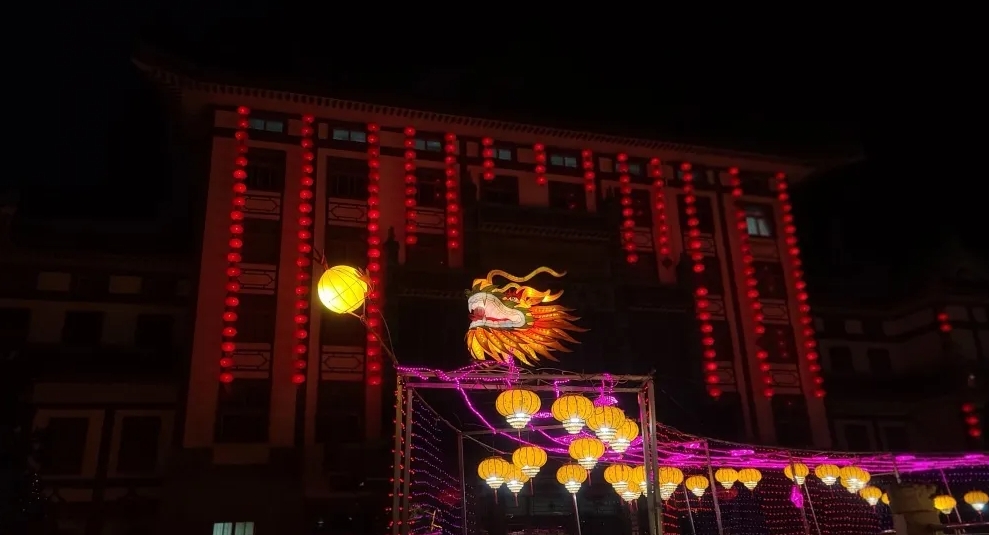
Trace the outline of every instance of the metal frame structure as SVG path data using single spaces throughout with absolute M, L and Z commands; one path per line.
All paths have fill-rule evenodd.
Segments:
M 412 400 L 420 389 L 449 389 L 501 391 L 511 388 L 522 388 L 532 391 L 547 391 L 563 393 L 601 392 L 600 383 L 607 382 L 616 385 L 607 389 L 609 393 L 636 394 L 639 407 L 639 426 L 642 431 L 642 445 L 648 482 L 646 501 L 650 535 L 662 535 L 662 503 L 658 491 L 658 453 L 654 379 L 652 375 L 575 374 L 556 371 L 548 373 L 499 367 L 469 371 L 456 375 L 456 382 L 434 372 L 400 370 L 397 377 L 391 535 L 407 535 L 409 531 L 409 495 L 411 480 L 411 462 L 401 460 L 409 458 L 413 427 Z M 463 431 L 445 419 L 445 424 L 457 433 L 459 473 L 461 484 L 461 499 L 463 535 L 468 535 L 464 448 L 464 440 L 470 440 L 480 443 L 476 437 L 518 431 L 514 429 L 491 429 L 476 431 Z M 533 426 L 533 429 L 563 429 L 559 425 Z

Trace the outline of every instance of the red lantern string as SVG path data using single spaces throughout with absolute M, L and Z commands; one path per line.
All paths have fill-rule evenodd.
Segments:
M 637 263 L 639 259 L 634 241 L 634 228 L 635 226 L 632 196 L 631 178 L 629 174 L 628 155 L 620 152 L 617 156 L 617 165 L 619 177 L 620 202 L 622 209 L 622 215 L 623 219 L 621 235 L 622 239 L 622 246 L 626 253 L 626 260 L 628 264 L 633 264 Z
M 242 287 L 239 280 L 241 273 L 239 265 L 242 259 L 244 207 L 246 202 L 244 195 L 248 189 L 244 181 L 247 177 L 246 167 L 248 163 L 248 134 L 250 109 L 241 105 L 237 110 L 238 116 L 238 125 L 235 135 L 236 145 L 235 168 L 232 174 L 234 180 L 230 232 L 231 236 L 228 242 L 227 265 L 225 272 L 227 276 L 225 306 L 223 317 L 224 325 L 221 332 L 223 340 L 221 344 L 222 356 L 219 361 L 220 368 L 219 381 L 223 383 L 231 383 L 235 378 L 229 370 L 234 366 L 233 354 L 236 349 L 235 339 L 237 334 L 236 323 L 238 318 L 237 309 L 240 303 L 237 295 Z
M 979 439 L 982 435 L 981 422 L 979 417 L 976 412 L 976 408 L 974 404 L 970 402 L 966 402 L 961 405 L 961 409 L 965 423 L 969 429 L 967 430 L 969 437 L 975 439 Z
M 537 143 L 533 146 L 535 161 L 534 171 L 536 176 L 536 184 L 542 186 L 546 186 L 548 182 L 546 176 L 546 165 L 547 159 L 545 145 L 541 143 Z
M 313 187 L 314 183 L 313 174 L 314 170 L 313 163 L 315 159 L 313 137 L 314 131 L 313 127 L 314 117 L 308 114 L 302 116 L 301 142 L 302 154 L 299 201 L 298 210 L 299 214 L 297 235 L 298 241 L 297 249 L 298 255 L 296 262 L 298 268 L 295 292 L 296 297 L 294 321 L 296 342 L 294 348 L 295 359 L 293 362 L 294 372 L 292 376 L 292 383 L 300 385 L 306 382 L 306 376 L 303 371 L 307 366 L 310 317 L 308 311 L 310 302 L 312 239 Z
M 404 154 L 404 171 L 406 222 L 405 227 L 406 233 L 405 242 L 408 246 L 417 244 L 417 224 L 416 197 L 417 193 L 416 162 L 415 164 L 417 154 L 415 150 L 416 132 L 415 128 L 409 126 L 404 129 L 404 133 L 405 137 L 404 144 L 405 149 Z
M 589 150 L 583 150 L 581 153 L 585 190 L 589 192 L 595 191 L 596 187 L 596 181 L 595 183 L 596 175 L 594 170 L 593 153 Z
M 493 139 L 489 137 L 483 137 L 482 142 L 483 173 L 482 175 L 484 180 L 489 181 L 494 180 L 494 171 L 495 165 L 494 158 Z
M 715 340 L 712 335 L 714 329 L 711 322 L 710 303 L 707 298 L 709 290 L 700 279 L 694 291 L 697 316 L 703 349 L 705 380 L 708 386 L 707 391 L 711 397 L 718 398 L 722 393 L 721 389 L 715 386 L 720 380 L 716 373 L 717 365 L 715 361 L 717 354 L 714 348 Z M 687 247 L 688 253 L 693 263 L 692 270 L 699 275 L 705 271 L 704 256 L 701 250 L 702 244 L 700 240 L 699 219 L 697 218 L 696 197 L 693 182 L 694 178 L 691 163 L 683 162 L 680 167 L 682 174 L 687 233 Z
M 447 248 L 452 251 L 460 248 L 461 232 L 461 222 L 460 205 L 459 182 L 457 168 L 457 139 L 455 134 L 447 133 L 444 138 L 445 142 L 444 148 L 445 154 L 444 162 L 445 166 L 446 214 Z
M 753 332 L 756 348 L 755 356 L 759 361 L 764 397 L 772 397 L 774 391 L 772 387 L 773 381 L 768 362 L 768 353 L 764 348 L 762 339 L 766 329 L 758 287 L 747 222 L 747 215 L 745 209 L 735 204 L 736 229 L 738 233 L 739 252 L 742 260 L 745 285 L 745 296 L 749 301 Z M 732 197 L 737 200 L 744 194 L 738 168 L 729 169 L 731 192 Z
M 652 158 L 649 163 L 649 175 L 653 181 L 653 205 L 655 217 L 655 222 L 658 245 L 658 251 L 661 260 L 670 257 L 669 236 L 670 228 L 667 221 L 665 193 L 664 194 L 665 183 L 662 176 L 661 160 L 657 158 Z
M 796 233 L 796 228 L 793 221 L 792 206 L 789 196 L 787 179 L 785 173 L 777 173 L 776 178 L 777 196 L 783 213 L 782 218 L 784 225 L 784 239 L 792 270 L 791 274 L 794 282 L 795 297 L 799 302 L 797 313 L 803 339 L 804 357 L 807 362 L 807 369 L 815 385 L 814 395 L 819 398 L 825 397 L 826 392 L 823 388 L 823 378 L 820 373 L 819 356 L 808 299 Z
M 946 334 L 951 332 L 953 330 L 948 313 L 944 311 L 942 311 L 937 314 L 937 320 L 939 325 L 939 329 L 941 332 Z
M 368 259 L 367 270 L 371 285 L 365 301 L 365 319 L 367 327 L 366 358 L 366 371 L 367 381 L 370 386 L 380 386 L 382 381 L 381 374 L 382 368 L 380 340 L 378 331 L 381 321 L 380 315 L 381 249 L 382 240 L 380 226 L 380 148 L 379 125 L 370 122 L 367 127 L 368 160 L 369 172 L 367 211 L 368 246 L 367 253 Z

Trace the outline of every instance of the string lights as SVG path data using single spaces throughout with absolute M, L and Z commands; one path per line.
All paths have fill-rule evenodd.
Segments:
M 823 387 L 823 381 L 812 318 L 810 314 L 810 309 L 798 243 L 792 212 L 792 204 L 789 198 L 787 176 L 783 173 L 777 173 L 775 177 L 776 181 L 777 198 L 779 202 L 782 214 L 785 248 L 789 257 L 795 297 L 799 304 L 795 315 L 799 320 L 803 343 L 804 357 L 807 362 L 807 370 L 815 386 L 814 395 L 818 398 L 825 398 L 826 392 Z
M 446 215 L 447 248 L 452 251 L 460 248 L 461 238 L 461 221 L 459 183 L 457 168 L 457 139 L 455 134 L 447 133 L 444 138 L 445 165 Z
M 941 332 L 946 334 L 951 332 L 953 329 L 952 325 L 950 321 L 950 317 L 947 312 L 942 310 L 943 311 L 938 312 L 936 318 L 938 323 L 938 327 Z
M 219 382 L 230 383 L 235 379 L 230 370 L 234 364 L 233 354 L 236 349 L 235 341 L 237 333 L 236 325 L 238 318 L 237 310 L 240 303 L 238 296 L 241 286 L 239 279 L 241 272 L 239 265 L 242 259 L 241 252 L 243 245 L 244 226 L 243 228 L 246 185 L 248 158 L 248 134 L 250 109 L 244 106 L 237 107 L 238 123 L 234 137 L 236 142 L 236 153 L 232 175 L 234 180 L 230 230 L 230 237 L 228 241 L 227 266 L 225 270 L 227 278 L 226 289 L 227 293 L 224 304 L 221 351 Z
M 970 402 L 962 403 L 961 409 L 967 429 L 968 436 L 974 439 L 979 439 L 982 435 L 981 422 L 974 404 Z
M 294 319 L 295 329 L 295 338 L 292 383 L 300 385 L 307 381 L 304 371 L 307 366 L 309 328 L 310 324 L 310 316 L 308 312 L 310 302 L 312 239 L 313 188 L 314 182 L 313 178 L 315 155 L 313 151 L 314 117 L 307 114 L 302 117 L 303 124 L 300 132 L 302 155 L 298 211 L 297 254 L 296 264 L 297 268 L 295 294 L 296 298 Z
M 368 262 L 367 269 L 371 285 L 365 301 L 365 310 L 367 334 L 365 359 L 366 377 L 368 386 L 380 386 L 382 382 L 382 366 L 380 334 L 381 292 L 381 272 L 382 238 L 380 226 L 380 148 L 379 125 L 370 122 L 367 126 L 368 181 L 367 216 L 368 246 L 367 251 Z
M 546 165 L 547 159 L 545 145 L 541 143 L 536 143 L 533 147 L 535 163 L 534 171 L 536 176 L 536 184 L 542 186 L 546 186 L 548 182 L 546 176 Z
M 653 205 L 655 221 L 656 238 L 658 243 L 658 247 L 657 251 L 661 261 L 669 259 L 671 250 L 669 244 L 670 227 L 667 221 L 665 191 L 665 182 L 663 179 L 661 162 L 659 158 L 652 158 L 649 163 L 648 168 L 649 175 L 652 180 L 653 194 Z
M 596 189 L 596 175 L 594 169 L 593 154 L 591 150 L 584 149 L 581 153 L 583 174 L 585 190 L 588 192 L 594 192 Z
M 495 164 L 494 157 L 493 139 L 489 137 L 484 137 L 482 140 L 482 161 L 483 169 L 482 176 L 484 180 L 489 181 L 493 180 L 495 176 L 494 173 Z
M 635 211 L 633 207 L 631 180 L 629 173 L 628 155 L 620 152 L 617 156 L 617 168 L 619 175 L 619 184 L 620 202 L 622 209 L 622 227 L 621 231 L 622 245 L 626 253 L 626 261 L 630 264 L 634 264 L 638 262 L 639 258 L 636 252 L 636 246 L 634 240 L 634 232 L 635 222 L 634 217 Z
M 401 386 L 399 381 L 395 393 L 394 414 L 399 420 L 392 419 L 396 434 L 391 452 L 393 456 L 392 475 L 389 481 L 393 484 L 393 489 L 398 489 L 398 493 L 392 492 L 388 494 L 389 504 L 385 509 L 386 515 L 393 517 L 388 525 L 389 533 L 396 524 L 395 516 L 391 514 L 395 511 L 397 504 L 397 509 L 401 514 L 403 499 L 402 491 L 405 487 L 406 461 L 404 454 L 406 447 L 405 443 L 407 414 L 403 397 L 398 390 Z M 401 525 L 402 521 L 398 519 L 397 524 Z M 403 518 L 400 513 L 397 518 Z
M 417 214 L 416 207 L 417 203 L 416 152 L 415 148 L 416 138 L 416 129 L 408 125 L 404 130 L 404 167 L 405 199 L 404 203 L 406 212 L 405 223 L 405 244 L 414 246 L 417 242 Z
M 416 511 L 415 517 L 420 518 L 411 525 L 411 533 L 429 533 L 433 524 L 447 533 L 461 533 L 462 504 L 461 487 L 457 457 L 446 453 L 446 448 L 459 439 L 434 411 L 417 396 L 413 400 L 412 416 L 413 426 L 411 444 L 412 458 L 408 461 L 411 471 L 410 508 Z

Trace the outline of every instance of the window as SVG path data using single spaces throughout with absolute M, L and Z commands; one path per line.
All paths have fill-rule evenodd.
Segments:
M 494 148 L 494 158 L 498 160 L 510 161 L 514 160 L 513 154 L 513 150 L 508 148 Z
M 417 236 L 417 241 L 416 245 L 406 247 L 406 266 L 429 269 L 445 268 L 448 262 L 448 253 L 445 235 L 441 234 L 418 233 Z
M 832 373 L 841 374 L 850 374 L 855 372 L 854 365 L 851 349 L 845 346 L 833 346 L 828 349 L 828 355 L 830 363 L 830 369 Z
M 887 377 L 891 376 L 893 372 L 891 358 L 889 350 L 884 348 L 867 348 L 867 356 L 870 373 L 881 376 Z
M 142 348 L 157 349 L 171 349 L 173 342 L 173 333 L 175 322 L 174 316 L 167 314 L 140 314 L 137 318 L 135 336 L 135 345 Z
M 270 399 L 270 380 L 264 379 L 237 378 L 234 382 L 219 388 L 215 436 L 216 443 L 263 443 L 268 440 Z
M 27 308 L 0 308 L 0 344 L 7 342 L 11 342 L 20 343 L 26 341 L 30 327 L 31 311 Z
M 161 418 L 157 416 L 126 416 L 122 418 L 116 472 L 121 473 L 145 473 L 154 472 L 158 465 L 160 436 L 162 424 Z
M 368 168 L 365 160 L 352 158 L 328 157 L 326 161 L 326 175 L 328 183 L 328 197 L 363 201 L 367 199 L 368 193 Z
M 41 464 L 43 473 L 50 475 L 78 475 L 82 474 L 89 428 L 89 419 L 82 417 L 55 417 L 48 420 L 47 426 L 41 431 Z
M 417 184 L 416 201 L 418 206 L 428 208 L 445 209 L 446 205 L 446 198 L 445 173 L 442 169 L 426 168 L 419 167 L 416 172 L 416 180 Z
M 766 330 L 761 340 L 761 344 L 768 353 L 768 360 L 771 362 L 784 363 L 797 363 L 797 352 L 793 329 L 788 325 L 770 324 L 765 326 Z
M 240 301 L 238 308 L 238 320 L 235 326 L 238 332 L 237 341 L 247 343 L 273 343 L 275 335 L 275 296 L 267 295 L 240 293 L 238 297 Z
M 248 190 L 282 193 L 285 183 L 285 152 L 276 150 L 252 148 L 248 158 L 248 164 L 245 170 L 247 174 L 245 181 Z
M 865 423 L 850 423 L 847 422 L 839 424 L 844 440 L 844 446 L 847 451 L 858 452 L 873 451 L 873 446 L 872 433 L 869 425 Z
M 346 141 L 360 143 L 366 143 L 367 137 L 366 131 L 362 130 L 353 130 L 338 128 L 334 128 L 332 132 L 332 139 L 336 141 Z
M 418 137 L 415 141 L 415 150 L 421 151 L 438 152 L 443 152 L 443 142 L 439 140 L 425 139 L 418 139 Z
M 777 443 L 782 446 L 797 447 L 811 446 L 811 439 L 810 421 L 806 405 L 806 401 L 803 395 L 790 395 L 778 394 L 772 397 L 771 403 L 776 432 Z
M 101 342 L 104 319 L 104 313 L 97 311 L 66 311 L 62 332 L 62 342 L 70 344 L 93 345 L 97 345 Z
M 764 299 L 787 299 L 786 280 L 782 265 L 778 262 L 774 262 L 754 261 L 752 267 L 756 270 L 755 277 L 760 297 Z
M 280 254 L 282 222 L 277 220 L 254 218 L 245 218 L 241 223 L 244 230 L 241 252 L 243 262 L 249 264 L 260 264 L 275 265 L 279 263 Z
M 552 154 L 550 157 L 550 165 L 559 167 L 578 168 L 578 159 L 576 156 L 556 154 Z
M 747 231 L 750 236 L 757 237 L 773 237 L 773 227 L 769 215 L 772 211 L 766 207 L 759 205 L 749 205 L 745 207 Z
M 513 205 L 519 205 L 519 189 L 517 176 L 497 175 L 491 180 L 482 180 L 480 187 L 480 199 L 485 202 L 498 204 Z
M 249 128 L 255 130 L 260 130 L 270 132 L 283 133 L 285 125 L 283 121 L 258 118 L 249 118 Z
M 214 523 L 212 535 L 253 535 L 255 534 L 253 522 L 225 522 L 221 523 Z
M 642 173 L 643 166 L 639 163 L 628 163 L 628 174 L 636 176 L 642 176 L 643 172 Z
M 586 193 L 583 184 L 557 181 L 548 181 L 549 206 L 552 208 L 576 211 L 587 211 Z

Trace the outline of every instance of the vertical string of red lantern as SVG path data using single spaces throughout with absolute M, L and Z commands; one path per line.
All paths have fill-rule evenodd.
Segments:
M 234 364 L 233 354 L 236 349 L 235 341 L 237 333 L 236 325 L 238 317 L 237 310 L 240 303 L 238 296 L 241 286 L 239 279 L 241 272 L 239 265 L 242 259 L 241 255 L 244 229 L 243 225 L 244 213 L 242 209 L 246 202 L 244 195 L 248 189 L 244 181 L 247 177 L 246 168 L 248 164 L 248 133 L 250 109 L 243 106 L 237 108 L 238 122 L 235 134 L 236 145 L 235 168 L 232 174 L 234 180 L 230 230 L 230 237 L 228 242 L 227 265 L 225 272 L 227 276 L 225 306 L 223 317 L 222 340 L 221 347 L 222 355 L 219 361 L 220 370 L 219 379 L 221 383 L 230 383 L 235 379 L 230 370 Z
M 460 228 L 461 224 L 459 182 L 457 167 L 457 139 L 454 133 L 446 133 L 444 139 L 445 143 L 444 148 L 445 155 L 444 162 L 445 166 L 446 210 L 446 221 L 447 247 L 450 252 L 460 248 L 461 232 Z
M 417 154 L 415 150 L 416 132 L 415 128 L 409 126 L 404 129 L 405 140 L 404 163 L 405 203 L 406 216 L 405 223 L 405 244 L 414 246 L 417 242 L 417 223 L 416 198 L 417 194 L 416 161 Z
M 300 385 L 306 381 L 305 369 L 308 362 L 308 342 L 310 323 L 309 307 L 310 303 L 312 243 L 313 207 L 312 201 L 314 194 L 313 163 L 315 159 L 313 136 L 314 132 L 313 128 L 314 116 L 306 114 L 302 116 L 301 141 L 302 156 L 298 212 L 299 212 L 297 237 L 298 239 L 296 264 L 298 269 L 295 292 L 296 297 L 294 321 L 296 326 L 292 383 Z
M 626 253 L 626 261 L 630 264 L 634 264 L 638 262 L 639 258 L 636 252 L 636 246 L 634 240 L 634 229 L 635 225 L 634 216 L 634 209 L 632 205 L 632 195 L 631 178 L 629 174 L 628 155 L 620 152 L 617 156 L 617 168 L 619 175 L 619 184 L 620 202 L 622 209 L 622 217 L 621 240 L 623 248 Z
M 547 159 L 545 145 L 541 143 L 535 143 L 533 147 L 535 163 L 534 171 L 536 176 L 536 183 L 540 186 L 546 186 L 548 183 L 546 176 L 546 165 Z
M 581 153 L 583 174 L 585 190 L 588 192 L 594 192 L 596 189 L 596 175 L 594 169 L 593 154 L 591 150 L 584 149 Z
M 799 322 L 803 341 L 804 357 L 807 362 L 807 369 L 815 387 L 814 396 L 821 399 L 827 394 L 823 387 L 823 378 L 820 373 L 819 354 L 817 350 L 817 343 L 810 310 L 798 244 L 788 189 L 787 176 L 783 173 L 776 173 L 776 182 L 777 196 L 782 212 L 782 220 L 784 224 L 783 232 L 786 251 L 789 258 L 794 288 L 795 298 L 799 302 L 796 316 Z
M 717 365 L 715 361 L 718 352 L 714 349 L 715 341 L 712 335 L 714 329 L 711 322 L 710 303 L 707 298 L 709 290 L 699 275 L 705 271 L 704 256 L 701 250 L 702 246 L 699 227 L 700 222 L 697 217 L 696 198 L 693 182 L 692 164 L 685 162 L 680 165 L 682 175 L 687 232 L 687 248 L 688 254 L 693 264 L 692 271 L 699 276 L 695 290 L 695 306 L 701 334 L 702 354 L 704 361 L 705 382 L 707 386 L 707 393 L 714 398 L 719 398 L 722 392 L 716 385 L 721 381 L 716 373 Z
M 655 221 L 654 224 L 657 235 L 658 250 L 660 261 L 669 257 L 671 252 L 669 245 L 669 233 L 670 229 L 667 221 L 665 193 L 664 191 L 665 185 L 662 174 L 661 161 L 657 158 L 652 158 L 649 163 L 649 175 L 653 182 L 653 204 Z
M 764 397 L 771 397 L 774 393 L 768 360 L 768 354 L 763 345 L 763 336 L 766 330 L 758 286 L 747 221 L 747 214 L 743 207 L 734 204 L 740 256 L 743 266 L 743 271 L 745 286 L 745 295 L 749 303 L 754 341 L 756 348 L 755 356 L 759 362 Z M 731 195 L 737 201 L 744 193 L 738 169 L 732 168 L 728 170 L 730 178 Z
M 950 318 L 948 313 L 944 311 L 940 311 L 936 316 L 938 324 L 938 327 L 941 333 L 946 334 L 950 333 L 953 329 L 953 328 L 950 322 Z
M 982 430 L 981 421 L 977 413 L 975 404 L 970 401 L 966 401 L 961 404 L 960 408 L 963 420 L 965 424 L 967 436 L 974 441 L 978 441 L 982 435 Z M 948 312 L 942 309 L 936 316 L 938 327 L 942 337 L 942 343 L 946 353 L 951 350 L 951 333 L 953 329 Z M 968 391 L 975 387 L 974 381 L 969 373 L 969 377 L 963 397 L 971 399 Z
M 381 342 L 379 337 L 380 321 L 380 282 L 382 243 L 380 224 L 380 167 L 381 163 L 379 125 L 370 122 L 367 126 L 368 162 L 369 171 L 368 178 L 367 220 L 368 240 L 367 256 L 368 260 L 367 269 L 370 286 L 365 302 L 365 319 L 367 330 L 365 360 L 367 383 L 371 386 L 380 386 L 382 382 Z
M 483 171 L 482 176 L 484 180 L 489 181 L 493 180 L 495 176 L 494 171 L 495 166 L 494 157 L 493 139 L 489 137 L 484 137 L 482 140 L 482 159 Z

